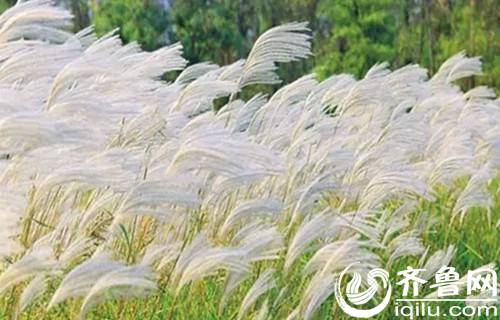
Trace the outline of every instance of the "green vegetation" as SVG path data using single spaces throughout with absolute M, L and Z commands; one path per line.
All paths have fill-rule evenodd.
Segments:
M 451 219 L 453 207 L 456 200 L 457 189 L 454 193 L 445 190 L 441 191 L 435 201 L 422 200 L 417 208 L 411 214 L 415 222 L 423 214 L 428 214 L 429 221 L 434 220 L 432 226 L 423 235 L 423 243 L 432 253 L 452 245 L 456 247 L 456 253 L 450 263 L 461 274 L 492 262 L 500 262 L 500 200 L 500 178 L 490 183 L 490 188 L 495 200 L 492 210 L 492 216 L 488 217 L 484 209 L 473 209 L 467 214 L 462 222 Z M 97 307 L 89 314 L 87 319 L 103 320 L 108 319 L 150 319 L 154 320 L 173 319 L 235 319 L 242 300 L 258 276 L 259 271 L 269 267 L 282 268 L 285 256 L 284 255 L 271 263 L 265 262 L 254 265 L 255 275 L 244 282 L 230 297 L 223 313 L 220 315 L 218 308 L 225 284 L 225 277 L 222 273 L 185 287 L 174 301 L 171 293 L 161 291 L 145 300 L 133 300 L 126 302 L 107 302 Z M 286 284 L 295 290 L 287 293 L 286 299 L 270 310 L 271 319 L 285 319 L 300 302 L 307 282 L 303 280 L 302 269 L 311 258 L 311 254 L 304 254 L 291 274 L 278 278 L 280 288 Z M 42 298 L 26 310 L 19 319 L 28 320 L 34 317 L 50 320 L 69 319 L 77 319 L 82 299 L 73 299 L 59 305 L 47 312 L 45 308 L 58 283 L 52 283 L 52 289 L 44 294 Z M 341 310 L 335 310 L 334 298 L 330 298 L 318 312 L 315 319 L 351 319 L 343 314 Z M 0 301 L 0 319 L 8 319 L 8 314 L 16 301 L 15 296 L 20 293 L 13 289 L 9 295 L 5 295 Z M 419 259 L 412 257 L 407 257 L 400 260 L 389 269 L 391 282 L 396 283 L 396 273 L 410 265 L 416 267 Z M 279 296 L 279 290 L 274 289 L 268 297 L 270 304 Z M 393 319 L 388 311 L 374 319 Z M 401 296 L 400 286 L 394 286 L 397 290 L 393 296 Z M 422 296 L 431 292 L 427 285 L 427 290 L 422 292 Z M 466 181 L 462 179 L 462 187 Z M 258 306 L 254 309 L 258 313 Z M 393 307 L 389 304 L 388 310 Z M 453 319 L 444 317 L 440 319 Z M 474 319 L 487 319 L 477 317 Z
M 470 56 L 482 56 L 485 72 L 483 76 L 467 80 L 463 83 L 468 89 L 480 83 L 499 90 L 500 68 L 500 34 L 499 29 L 500 13 L 499 2 L 495 0 L 443 0 L 439 1 L 417 0 L 262 0 L 249 1 L 229 0 L 176 0 L 165 2 L 157 0 L 140 1 L 130 0 L 121 1 L 109 0 L 61 0 L 74 14 L 76 31 L 93 23 L 99 36 L 120 27 L 120 35 L 125 42 L 137 41 L 148 51 L 179 40 L 183 45 L 185 57 L 191 62 L 211 61 L 220 65 L 226 65 L 247 54 L 258 35 L 271 27 L 291 21 L 308 21 L 314 35 L 313 57 L 304 62 L 283 66 L 279 74 L 287 83 L 308 72 L 315 72 L 323 78 L 335 73 L 350 73 L 360 78 L 374 63 L 388 61 L 394 67 L 400 67 L 409 63 L 417 63 L 428 69 L 430 74 L 434 74 L 439 66 L 450 56 L 463 50 Z M 14 0 L 0 0 L 0 11 L 13 4 Z
M 323 18 L 325 25 L 316 42 L 317 60 L 315 69 L 324 79 L 332 74 L 336 74 L 345 72 L 353 74 L 359 78 L 374 64 L 385 61 L 394 62 L 396 57 L 395 45 L 397 41 L 397 1 L 391 0 L 376 1 L 364 0 L 346 0 L 333 3 L 328 1 L 321 1 L 318 9 L 320 13 L 319 18 Z
M 167 24 L 166 18 L 168 13 L 155 1 L 147 1 L 127 0 L 113 1 L 105 0 L 103 1 L 95 1 L 92 6 L 92 17 L 90 21 L 93 24 L 98 35 L 102 35 L 115 29 L 119 28 L 120 37 L 127 42 L 135 41 L 140 43 L 144 49 L 151 50 L 156 49 L 166 44 L 165 31 Z
M 12 5 L 16 2 L 15 1 L 7 0 L 0 0 L 0 13 L 1 13 L 7 9 Z

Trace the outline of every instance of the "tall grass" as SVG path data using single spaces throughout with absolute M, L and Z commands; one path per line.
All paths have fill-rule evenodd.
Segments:
M 186 66 L 179 43 L 153 52 L 142 52 L 136 43 L 123 45 L 115 32 L 97 39 L 90 28 L 73 35 L 65 30 L 71 14 L 45 0 L 18 3 L 0 16 L 0 257 L 0 317 L 28 319 L 88 318 L 93 319 L 303 319 L 344 317 L 333 301 L 333 284 L 339 272 L 355 261 L 361 273 L 380 266 L 392 274 L 409 264 L 433 269 L 451 261 L 462 271 L 499 261 L 500 191 L 497 178 L 500 165 L 500 104 L 492 89 L 481 87 L 463 93 L 455 81 L 481 73 L 481 59 L 460 53 L 446 61 L 430 80 L 425 69 L 412 64 L 392 72 L 385 63 L 376 65 L 359 81 L 344 73 L 319 82 L 309 74 L 267 96 L 259 93 L 247 101 L 240 100 L 240 92 L 249 85 L 278 83 L 277 65 L 310 56 L 310 34 L 305 23 L 292 23 L 268 30 L 256 42 L 247 59 L 223 67 L 207 63 Z M 168 71 L 183 71 L 173 83 L 163 82 L 161 76 Z M 226 103 L 215 113 L 213 105 L 218 98 Z

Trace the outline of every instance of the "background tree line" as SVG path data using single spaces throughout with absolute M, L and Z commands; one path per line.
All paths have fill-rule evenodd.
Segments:
M 388 61 L 394 68 L 413 62 L 426 67 L 432 75 L 444 60 L 461 50 L 465 50 L 468 55 L 479 55 L 483 57 L 485 75 L 477 79 L 471 79 L 463 85 L 484 84 L 499 90 L 500 66 L 499 0 L 254 0 L 250 1 L 242 0 L 58 0 L 75 14 L 75 29 L 81 29 L 93 23 L 98 34 L 104 34 L 120 26 L 120 34 L 125 42 L 138 41 L 144 49 L 151 50 L 166 44 L 180 41 L 184 47 L 185 57 L 192 63 L 209 60 L 219 64 L 228 64 L 247 54 L 258 35 L 273 26 L 292 21 L 309 21 L 314 37 L 313 51 L 315 55 L 307 61 L 284 66 L 280 71 L 285 81 L 290 81 L 305 73 L 313 71 L 323 78 L 333 73 L 349 72 L 360 78 L 375 62 Z M 16 1 L 10 0 L 0 0 L 0 12 Z

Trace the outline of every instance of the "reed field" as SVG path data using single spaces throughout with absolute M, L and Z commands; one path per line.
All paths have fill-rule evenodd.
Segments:
M 481 59 L 462 52 L 450 57 L 431 78 L 423 67 L 413 64 L 394 70 L 386 63 L 375 64 L 360 80 L 348 74 L 335 74 L 322 81 L 308 74 L 268 95 L 255 89 L 281 83 L 276 71 L 279 64 L 305 59 L 311 55 L 311 34 L 306 23 L 296 22 L 275 27 L 260 35 L 247 57 L 224 67 L 207 62 L 191 64 L 183 58 L 180 43 L 146 53 L 135 43 L 123 44 L 115 32 L 98 38 L 90 27 L 75 34 L 68 31 L 72 14 L 46 0 L 19 2 L 0 16 L 0 319 L 350 319 L 335 303 L 335 284 L 341 271 L 350 266 L 362 275 L 377 267 L 387 270 L 394 284 L 396 273 L 410 266 L 426 269 L 425 277 L 430 280 L 442 265 L 452 265 L 462 273 L 500 262 L 500 102 L 493 89 L 481 86 L 463 92 L 460 81 L 482 73 Z M 389 308 L 375 319 L 395 319 Z M 165 73 L 177 75 L 174 80 L 166 81 Z M 393 295 L 401 295 L 401 288 L 394 285 Z M 426 288 L 421 295 L 432 295 L 435 290 Z

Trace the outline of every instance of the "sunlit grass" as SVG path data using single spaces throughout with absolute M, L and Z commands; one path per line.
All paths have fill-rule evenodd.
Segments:
M 492 262 L 500 262 L 500 213 L 499 178 L 490 183 L 490 191 L 495 195 L 490 220 L 485 209 L 470 209 L 461 223 L 459 219 L 451 219 L 452 206 L 455 200 L 453 193 L 442 190 L 434 202 L 422 201 L 412 214 L 415 218 L 425 211 L 429 214 L 429 218 L 436 219 L 432 227 L 423 234 L 423 240 L 430 253 L 452 245 L 456 247 L 456 253 L 450 264 L 463 276 L 467 272 Z M 255 273 L 253 277 L 245 281 L 229 298 L 222 314 L 218 313 L 219 305 L 224 286 L 224 273 L 184 287 L 175 301 L 172 293 L 162 289 L 156 294 L 144 300 L 137 299 L 125 302 L 116 302 L 108 301 L 97 307 L 88 315 L 88 319 L 102 320 L 109 319 L 155 319 L 159 320 L 168 319 L 235 319 L 242 299 L 257 277 L 260 270 L 267 266 L 272 266 L 280 270 L 284 262 L 283 254 L 281 259 L 268 263 L 261 263 L 255 266 Z M 289 274 L 282 272 L 277 274 L 278 288 L 289 287 L 283 298 L 274 305 L 280 294 L 279 289 L 274 289 L 267 294 L 265 298 L 261 298 L 251 314 L 255 314 L 267 298 L 271 306 L 269 319 L 285 319 L 299 303 L 306 283 L 301 271 L 312 254 L 304 254 L 294 266 Z M 81 299 L 71 299 L 46 312 L 45 307 L 58 283 L 52 283 L 52 289 L 20 315 L 19 319 L 70 319 L 78 317 Z M 338 309 L 334 298 L 330 297 L 317 312 L 316 319 L 350 319 Z M 407 257 L 399 260 L 389 269 L 394 290 L 393 300 L 402 294 L 400 288 L 394 285 L 397 272 L 409 266 L 415 266 L 418 262 L 418 257 Z M 12 314 L 12 309 L 20 292 L 18 287 L 0 299 L 0 319 L 8 319 Z M 378 315 L 376 319 L 393 319 L 390 312 L 394 305 L 394 300 L 387 308 L 385 313 Z M 422 297 L 431 292 L 427 285 L 421 293 Z M 441 303 L 443 307 L 452 305 L 448 303 Z

